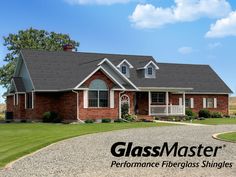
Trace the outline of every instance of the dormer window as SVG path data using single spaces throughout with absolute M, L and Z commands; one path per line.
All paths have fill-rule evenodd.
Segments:
M 125 75 L 127 74 L 127 66 L 123 65 L 121 68 L 121 72 Z
M 138 68 L 139 71 L 140 69 L 143 74 L 145 78 L 156 78 L 156 70 L 160 69 L 159 68 L 155 62 L 154 61 L 150 61 L 143 67 Z
M 149 67 L 147 68 L 148 72 L 147 70 L 148 75 L 153 75 L 153 68 L 151 67 Z
M 130 69 L 135 68 L 125 59 L 123 60 L 122 61 L 122 62 L 117 65 L 117 66 L 121 73 L 125 75 L 126 77 L 130 77 Z

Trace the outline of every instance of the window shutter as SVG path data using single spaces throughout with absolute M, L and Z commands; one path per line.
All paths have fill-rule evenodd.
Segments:
M 217 108 L 217 98 L 214 98 L 214 108 Z
M 88 108 L 88 92 L 89 91 L 85 90 L 84 89 L 83 94 L 84 108 Z
M 114 108 L 114 90 L 110 90 L 110 108 Z
M 179 105 L 182 105 L 183 103 L 183 102 L 182 98 L 179 98 Z
M 16 94 L 14 94 L 13 97 L 13 104 L 15 107 L 15 104 Z
M 206 108 L 206 98 L 203 98 L 203 108 Z
M 194 108 L 194 98 L 190 98 L 190 108 Z

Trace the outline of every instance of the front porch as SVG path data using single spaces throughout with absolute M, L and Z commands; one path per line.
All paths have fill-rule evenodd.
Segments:
M 139 115 L 156 116 L 181 116 L 185 115 L 185 92 L 172 92 L 164 91 L 166 92 L 160 91 L 162 92 L 154 91 L 147 91 L 145 92 L 136 92 L 135 99 L 135 114 Z M 173 94 L 179 94 L 180 96 L 177 104 L 176 100 L 172 100 L 171 95 Z

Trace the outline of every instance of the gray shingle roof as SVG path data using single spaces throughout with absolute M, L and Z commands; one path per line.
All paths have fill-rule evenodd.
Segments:
M 18 92 L 25 92 L 25 89 L 23 81 L 21 77 L 13 77 L 13 81 L 15 85 L 17 93 Z
M 33 82 L 34 86 L 36 90 L 56 90 L 69 89 L 73 88 L 91 73 L 104 58 L 108 58 L 115 66 L 125 59 L 135 67 L 130 70 L 130 80 L 138 87 L 170 87 L 193 88 L 193 92 L 206 92 L 229 93 L 233 92 L 229 88 L 211 68 L 210 66 L 206 65 L 173 64 L 163 63 L 157 63 L 152 56 L 125 55 L 78 52 L 53 52 L 34 50 L 22 50 L 22 55 L 25 61 Z M 141 77 L 137 74 L 137 69 L 145 66 L 150 60 L 154 61 L 158 65 L 159 69 L 156 74 L 157 74 L 155 79 L 149 79 Z

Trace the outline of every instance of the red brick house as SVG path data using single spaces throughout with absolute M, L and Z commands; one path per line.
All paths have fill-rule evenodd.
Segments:
M 7 97 L 7 111 L 12 112 L 15 119 L 42 119 L 43 112 L 50 111 L 56 111 L 64 120 L 79 120 L 108 118 L 115 119 L 121 117 L 121 106 L 124 102 L 129 104 L 129 113 L 148 117 L 155 116 L 184 115 L 186 106 L 196 112 L 204 108 L 215 111 L 228 115 L 228 108 L 229 94 L 232 92 L 213 70 L 207 65 L 171 64 L 157 62 L 152 56 L 123 55 L 92 53 L 75 52 L 69 51 L 54 52 L 34 50 L 22 50 Z

